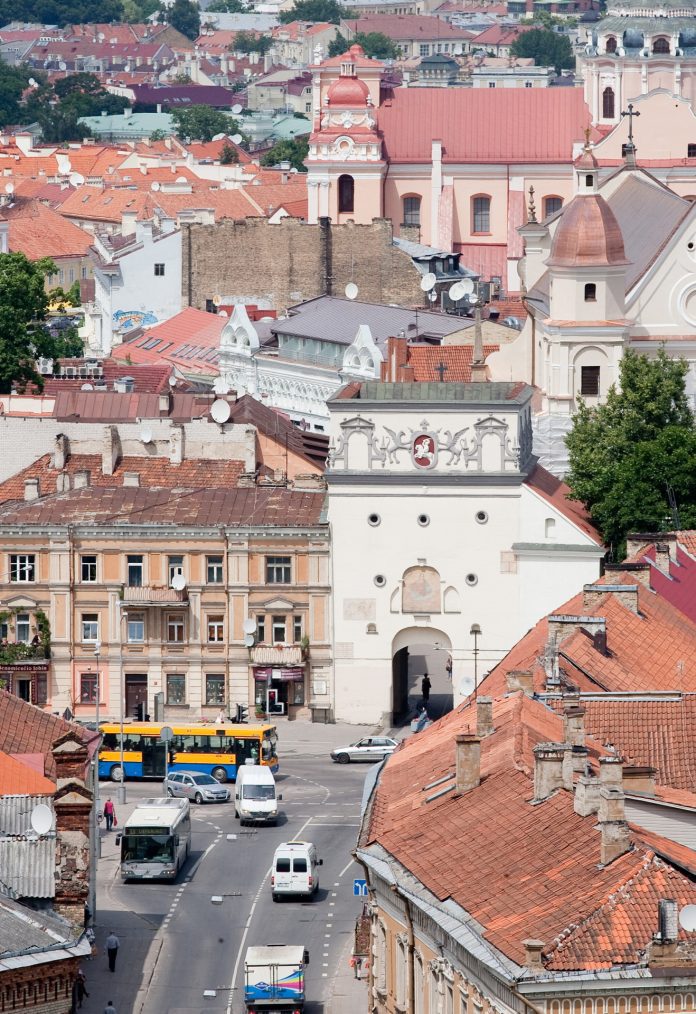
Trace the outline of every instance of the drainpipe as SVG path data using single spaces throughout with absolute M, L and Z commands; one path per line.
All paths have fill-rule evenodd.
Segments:
M 223 527 L 220 530 L 223 541 L 225 557 L 225 567 L 224 571 L 225 575 L 226 622 L 225 627 L 227 631 L 227 642 L 225 654 L 225 696 L 227 703 L 227 712 L 230 717 L 231 701 L 229 659 L 229 653 L 231 640 L 232 624 L 232 618 L 230 606 L 229 542 L 229 538 L 227 533 Z M 202 678 L 205 679 L 205 673 Z M 205 695 L 203 699 L 205 703 Z
M 415 942 L 412 917 L 408 899 L 402 894 L 405 907 L 408 935 L 408 952 L 407 975 L 407 1014 L 414 1014 L 415 1008 L 415 967 L 414 962 Z M 398 890 L 395 884 L 394 889 L 397 894 Z
M 72 705 L 75 699 L 73 696 L 74 686 L 74 643 L 74 629 L 75 623 L 74 618 L 75 608 L 74 595 L 75 581 L 74 577 L 75 573 L 75 564 L 74 555 L 75 551 L 73 529 L 72 525 L 67 525 L 67 531 L 69 558 L 69 627 L 68 631 L 69 641 L 70 689 L 70 705 Z M 97 796 L 98 794 L 98 781 L 97 783 Z

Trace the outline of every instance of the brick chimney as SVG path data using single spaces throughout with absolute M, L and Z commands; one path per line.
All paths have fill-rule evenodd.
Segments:
M 480 785 L 480 764 L 481 754 L 480 739 L 476 734 L 468 733 L 462 733 L 455 736 L 456 750 L 456 792 L 463 793 Z
M 630 559 L 651 545 L 660 543 L 669 545 L 672 558 L 676 560 L 676 553 L 677 537 L 675 533 L 669 533 L 662 532 L 658 533 L 630 533 L 627 537 L 627 557 Z
M 605 572 L 610 575 L 626 573 L 646 587 L 650 588 L 650 579 L 651 563 L 647 562 L 641 562 L 637 563 L 605 564 Z
M 39 478 L 29 478 L 24 480 L 24 501 L 33 501 L 40 498 L 40 482 Z
M 71 730 L 55 741 L 52 750 L 56 771 L 57 789 L 53 800 L 56 817 L 57 855 L 55 909 L 74 923 L 83 924 L 84 904 L 88 897 L 90 880 L 90 838 L 93 795 L 87 785 L 89 758 L 87 747 L 79 735 Z
M 564 786 L 563 768 L 564 756 L 569 749 L 569 744 L 563 744 L 546 742 L 538 744 L 533 748 L 534 758 L 534 801 L 541 801 L 546 799 Z
M 494 731 L 493 720 L 493 702 L 491 697 L 482 696 L 477 698 L 477 737 L 484 738 L 489 735 Z
M 170 448 L 169 459 L 171 464 L 178 465 L 182 464 L 185 458 L 185 434 L 184 427 L 179 424 L 172 424 L 170 431 Z
M 116 426 L 109 425 L 104 428 L 102 447 L 102 473 L 105 475 L 113 475 L 121 456 L 121 448 L 119 434 Z
M 654 552 L 656 567 L 665 575 L 669 577 L 670 575 L 670 563 L 671 561 L 670 548 L 668 544 L 662 542 L 655 545 Z
M 56 435 L 54 448 L 53 465 L 54 469 L 59 470 L 64 469 L 70 456 L 70 444 L 69 439 L 66 435 L 61 433 Z
M 600 801 L 598 815 L 601 838 L 600 849 L 600 862 L 602 866 L 607 865 L 627 852 L 631 846 L 630 832 L 625 819 L 625 798 L 622 788 L 611 785 L 601 785 L 600 790 Z
M 567 703 L 564 708 L 563 720 L 564 726 L 564 741 L 571 744 L 574 747 L 584 747 L 586 740 L 585 723 L 584 725 L 585 713 L 585 708 L 577 703 Z
M 678 912 L 678 906 L 676 901 L 672 899 L 660 899 L 658 906 L 658 933 L 661 943 L 665 944 L 675 942 L 678 938 L 679 933 Z
M 548 631 L 548 638 L 542 661 L 546 675 L 547 684 L 559 684 L 559 667 L 558 656 L 559 648 L 566 640 L 582 630 L 593 636 L 597 631 L 606 630 L 606 621 L 604 617 L 600 617 L 584 615 L 572 615 L 554 614 L 547 617 Z
M 625 607 L 638 615 L 638 585 L 624 585 L 596 584 L 596 585 L 583 585 L 583 607 L 587 609 L 595 608 L 604 596 L 611 594 Z
M 615 756 L 604 756 L 599 759 L 600 772 L 599 779 L 602 786 L 614 787 L 621 788 L 623 780 L 623 761 L 621 757 Z
M 543 941 L 533 938 L 527 938 L 522 941 L 525 951 L 525 964 L 527 968 L 539 971 L 544 971 L 544 966 L 542 956 L 544 945 Z
M 531 671 L 527 670 L 512 670 L 507 673 L 506 682 L 508 692 L 515 692 L 522 691 L 528 696 L 533 696 L 533 675 Z
M 655 779 L 656 769 L 649 766 L 641 766 L 633 765 L 623 767 L 623 776 L 622 783 L 624 792 L 637 792 L 651 795 L 655 795 Z
M 598 812 L 600 800 L 600 784 L 599 779 L 590 774 L 581 774 L 575 784 L 574 803 L 574 812 L 581 816 L 587 816 Z

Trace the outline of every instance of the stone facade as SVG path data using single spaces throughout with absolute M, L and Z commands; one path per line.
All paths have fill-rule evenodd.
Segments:
M 273 225 L 263 218 L 221 222 L 213 226 L 193 224 L 183 228 L 182 303 L 202 309 L 215 294 L 223 292 L 256 304 L 266 299 L 278 312 L 303 300 L 325 294 L 342 296 L 349 281 L 357 283 L 362 301 L 422 305 L 422 292 L 419 286 L 420 276 L 409 257 L 392 245 L 392 221 L 377 219 L 367 225 L 344 224 L 332 225 L 327 218 L 311 226 L 298 219 L 287 218 Z

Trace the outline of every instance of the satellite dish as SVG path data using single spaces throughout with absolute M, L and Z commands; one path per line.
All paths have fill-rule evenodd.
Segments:
M 433 272 L 429 272 L 421 279 L 420 286 L 423 291 L 428 292 L 433 289 L 436 283 L 436 276 Z
M 140 432 L 140 438 L 143 443 L 147 445 L 151 443 L 153 439 L 153 435 L 151 430 L 145 426 Z
M 345 287 L 345 295 L 349 300 L 353 300 L 357 297 L 359 290 L 357 285 L 353 282 L 349 282 Z
M 216 306 L 220 306 L 222 303 L 222 297 L 220 294 L 216 294 L 213 298 L 213 304 Z
M 429 301 L 434 303 L 437 299 L 438 297 L 436 292 L 435 291 L 431 291 L 428 293 L 428 297 Z
M 31 812 L 30 819 L 32 829 L 39 835 L 45 835 L 50 831 L 53 825 L 53 815 L 51 809 L 45 804 L 37 804 Z M 688 906 L 689 909 L 695 906 Z
M 176 387 L 178 383 L 176 376 L 172 374 L 169 378 L 168 383 L 170 387 L 172 389 Z
M 679 922 L 682 928 L 688 932 L 696 932 L 696 905 L 692 904 L 684 907 L 679 913 Z
M 234 115 L 238 115 L 239 114 L 243 111 L 243 107 L 241 104 L 237 103 L 238 104 L 233 105 L 231 109 L 231 111 Z
M 151 191 L 155 192 L 159 192 L 161 188 L 161 184 L 157 181 L 154 181 L 151 185 Z
M 31 88 L 38 86 L 36 80 L 32 77 L 31 77 L 28 82 Z
M 623 47 L 619 47 L 617 52 L 618 52 L 619 57 L 624 57 L 625 55 L 625 50 Z
M 5 193 L 10 194 L 14 193 L 15 187 L 13 183 L 7 183 L 5 186 Z
M 232 142 L 237 145 L 241 143 L 243 139 L 243 138 L 241 134 L 237 133 L 231 137 Z
M 474 291 L 474 282 L 469 278 L 465 278 L 459 283 L 462 287 L 463 294 L 468 294 Z
M 255 639 L 253 634 L 245 634 L 244 639 L 244 645 L 247 647 L 253 647 Z
M 471 293 L 473 294 L 468 295 L 468 301 L 472 306 L 476 304 L 478 302 L 478 298 L 475 293 Z
M 80 390 L 83 391 L 93 391 L 94 389 L 93 385 L 88 383 L 82 384 Z
M 183 184 L 188 182 L 187 178 L 184 176 L 178 176 L 175 181 L 178 184 Z
M 456 282 L 448 289 L 448 296 L 454 303 L 461 299 L 466 295 L 466 290 L 464 287 L 462 282 Z
M 220 310 L 218 314 L 218 316 L 222 318 L 226 318 L 229 316 L 226 310 Z
M 64 71 L 67 69 L 67 65 L 65 62 L 61 61 L 59 63 L 59 70 Z
M 217 134 L 213 136 L 212 141 L 217 141 L 221 140 L 226 137 L 225 133 L 217 133 Z
M 221 425 L 229 420 L 231 413 L 231 408 L 228 402 L 218 399 L 213 402 L 211 407 L 210 414 L 213 420 L 217 423 Z
M 186 582 L 185 578 L 182 574 L 178 573 L 174 575 L 171 581 L 171 587 L 178 591 L 182 591 L 186 586 Z
M 249 618 L 244 621 L 243 626 L 243 630 L 245 634 L 252 634 L 256 632 L 257 626 L 256 622 L 253 618 Z
M 85 178 L 81 174 L 77 172 L 72 172 L 69 177 L 69 182 L 72 186 L 77 187 L 82 186 L 85 182 Z

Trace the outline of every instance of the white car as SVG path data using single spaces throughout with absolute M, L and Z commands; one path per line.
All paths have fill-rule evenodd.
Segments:
M 370 736 L 357 741 L 349 746 L 337 748 L 331 752 L 330 757 L 337 763 L 345 764 L 354 761 L 364 761 L 377 762 L 392 753 L 399 745 L 398 741 L 388 737 Z

